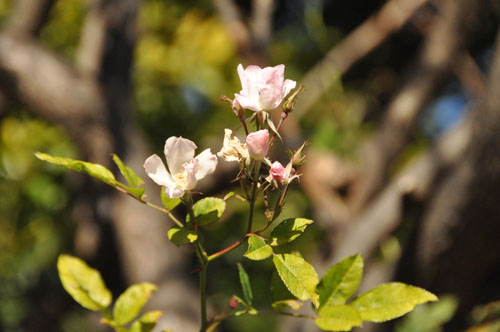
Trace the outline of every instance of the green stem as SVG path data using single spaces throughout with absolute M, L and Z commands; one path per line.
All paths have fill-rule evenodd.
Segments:
M 203 263 L 201 268 L 200 275 L 200 296 L 201 318 L 201 325 L 200 332 L 205 332 L 207 327 L 207 315 L 206 294 L 206 275 L 207 263 Z

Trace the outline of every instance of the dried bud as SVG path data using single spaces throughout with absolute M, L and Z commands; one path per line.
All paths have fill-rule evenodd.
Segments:
M 304 86 L 302 85 L 288 97 L 283 104 L 283 112 L 285 113 L 289 113 L 293 111 L 295 100 L 298 94 L 304 90 Z
M 309 141 L 305 141 L 302 145 L 298 150 L 292 151 L 288 150 L 287 153 L 290 156 L 293 167 L 298 167 L 302 165 L 306 162 L 306 157 L 303 153 L 304 148 L 309 144 Z

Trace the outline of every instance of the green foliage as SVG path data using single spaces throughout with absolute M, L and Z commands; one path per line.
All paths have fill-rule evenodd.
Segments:
M 125 178 L 130 188 L 132 188 L 136 189 L 139 185 L 144 184 L 144 183 L 143 179 L 138 176 L 130 167 L 126 166 L 116 154 L 112 155 L 113 160 L 118 167 L 121 173 Z M 142 194 L 137 195 L 137 196 L 142 198 L 144 190 L 142 187 Z
M 85 308 L 94 311 L 103 310 L 111 304 L 112 298 L 111 292 L 107 288 L 98 271 L 88 266 L 85 262 L 78 258 L 67 255 L 60 255 L 57 264 L 60 279 L 64 288 L 73 298 L 78 303 Z
M 290 254 L 285 254 L 281 255 L 273 255 L 273 261 L 277 271 L 282 280 L 290 292 L 300 300 L 306 300 L 311 299 L 315 307 L 318 307 L 319 303 L 319 296 L 316 290 L 319 280 L 316 272 L 313 267 L 302 258 L 298 256 Z
M 58 165 L 80 172 L 85 173 L 107 184 L 114 186 L 117 182 L 113 174 L 105 167 L 99 164 L 92 163 L 73 159 L 69 158 L 52 156 L 48 154 L 38 152 L 34 155 L 41 160 L 54 164 Z
M 244 269 L 241 263 L 236 264 L 238 267 L 240 283 L 241 283 L 244 299 L 249 305 L 252 305 L 253 297 L 253 295 L 248 275 Z
M 168 237 L 171 242 L 177 246 L 180 246 L 185 244 L 192 243 L 197 240 L 198 236 L 196 232 L 192 230 L 187 229 L 185 228 L 173 227 L 169 229 L 168 233 Z
M 159 318 L 163 315 L 163 311 L 153 311 L 146 313 L 143 315 L 137 320 L 133 322 L 129 330 L 129 332 L 150 332 L 155 326 Z
M 275 227 L 271 233 L 271 246 L 276 246 L 284 244 L 291 242 L 301 235 L 306 230 L 307 226 L 313 223 L 313 220 L 302 218 L 291 218 L 285 220 Z
M 246 257 L 252 260 L 261 260 L 269 258 L 273 254 L 272 248 L 268 245 L 266 243 L 260 236 L 253 235 L 248 238 L 248 248 L 244 255 Z
M 416 305 L 431 301 L 437 301 L 438 299 L 435 295 L 423 289 L 397 282 L 380 285 L 353 300 L 351 304 L 357 310 L 363 321 L 382 322 L 399 317 L 412 310 Z
M 143 283 L 132 285 L 119 296 L 114 305 L 112 317 L 107 308 L 111 305 L 112 299 L 111 293 L 107 288 L 98 271 L 88 266 L 85 262 L 78 258 L 68 255 L 60 255 L 57 264 L 59 275 L 64 288 L 73 298 L 77 302 L 84 308 L 94 311 L 101 311 L 105 317 L 100 321 L 119 332 L 148 332 L 153 329 L 162 313 L 161 311 L 154 311 L 146 313 L 131 324 L 130 330 L 124 327 L 137 316 L 145 304 L 157 287 L 150 283 Z
M 38 152 L 34 154 L 38 159 L 76 171 L 85 173 L 113 187 L 122 189 L 140 199 L 142 199 L 144 192 L 144 188 L 130 187 L 117 181 L 111 171 L 102 165 L 73 159 L 71 158 L 54 156 L 44 153 Z M 141 179 L 136 176 L 134 176 L 126 169 L 130 169 L 120 162 L 129 177 L 135 177 L 131 179 L 132 183 L 135 183 Z
M 322 329 L 328 331 L 350 331 L 353 327 L 357 326 L 361 326 L 362 322 L 360 317 L 358 313 L 352 306 L 348 305 L 332 305 L 324 308 L 321 312 L 319 317 L 315 319 L 315 324 Z
M 224 211 L 226 206 L 226 202 L 221 199 L 213 197 L 207 197 L 198 201 L 194 204 L 193 209 L 194 215 L 197 221 L 199 226 L 205 226 L 216 222 L 222 215 Z M 190 222 L 190 217 L 189 214 L 186 218 L 187 221 Z
M 320 305 L 318 311 L 320 313 L 329 306 L 343 305 L 354 293 L 358 288 L 362 278 L 363 266 L 363 258 L 359 255 L 353 255 L 353 256 L 346 258 L 330 268 L 322 278 L 317 288 L 320 298 Z
M 179 198 L 169 198 L 165 193 L 164 187 L 162 187 L 161 190 L 161 201 L 163 206 L 168 210 L 172 210 L 176 207 L 181 203 L 181 199 Z
M 156 286 L 150 283 L 139 283 L 131 286 L 123 293 L 117 299 L 113 309 L 113 316 L 116 323 L 120 325 L 123 325 L 128 323 L 138 315 L 144 305 L 151 296 L 153 291 L 154 291 L 158 288 Z

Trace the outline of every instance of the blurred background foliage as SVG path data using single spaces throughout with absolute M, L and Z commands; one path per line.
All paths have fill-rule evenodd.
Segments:
M 56 258 L 59 253 L 73 250 L 75 229 L 71 206 L 78 177 L 35 160 L 32 153 L 39 151 L 61 156 L 79 158 L 79 152 L 64 129 L 32 114 L 21 105 L 9 104 L 8 110 L 0 113 L 0 331 L 60 331 L 69 332 L 96 330 L 95 326 L 80 309 L 64 296 L 55 271 Z M 215 11 L 211 1 L 179 0 L 144 0 L 140 5 L 138 35 L 133 64 L 133 99 L 136 107 L 135 120 L 156 151 L 161 151 L 166 137 L 182 135 L 191 139 L 200 146 L 221 146 L 224 128 L 238 128 L 238 123 L 228 105 L 220 101 L 220 95 L 231 96 L 240 90 L 240 83 L 235 68 L 242 61 L 232 38 Z M 401 64 L 396 61 L 391 66 L 377 67 L 374 63 L 386 61 L 395 55 L 375 52 L 370 63 L 372 72 L 364 72 L 369 65 L 363 61 L 342 81 L 335 82 L 306 117 L 299 121 L 301 134 L 312 141 L 311 150 L 328 150 L 349 160 L 356 160 L 360 143 L 371 132 L 389 93 L 397 87 L 395 76 Z M 267 51 L 269 64 L 286 63 L 286 77 L 297 81 L 335 44 L 382 5 L 385 1 L 357 1 L 348 7 L 345 0 L 289 0 L 279 1 L 273 19 L 273 36 Z M 422 117 L 420 128 L 414 132 L 412 145 L 394 166 L 394 172 L 427 148 L 429 143 L 459 121 L 463 115 L 468 96 L 452 86 L 430 105 Z M 86 9 L 85 0 L 58 0 L 50 11 L 49 18 L 40 33 L 41 41 L 68 61 L 74 61 Z M 454 314 L 457 300 L 445 297 L 441 302 L 417 310 L 394 328 L 398 332 L 434 332 Z M 240 294 L 236 264 L 244 248 L 211 265 L 211 270 L 224 272 L 209 273 L 208 292 L 213 295 L 214 303 L 222 303 L 234 293 Z M 244 232 L 245 204 L 231 197 L 230 212 L 223 222 L 210 226 L 207 249 L 213 251 L 237 240 L 237 234 Z M 255 294 L 256 307 L 268 304 L 272 267 L 269 261 L 254 263 L 243 262 L 254 289 L 263 289 Z M 276 331 L 278 320 L 271 316 L 243 316 L 230 319 L 221 327 L 225 331 Z M 311 216 L 312 211 L 309 199 L 298 186 L 290 190 L 283 216 Z M 306 256 L 321 249 L 322 229 L 316 225 L 291 246 Z M 393 260 L 399 253 L 402 239 L 408 240 L 408 230 L 403 229 L 380 248 L 382 260 Z M 14 0 L 0 0 L 0 23 L 6 22 Z M 48 307 L 48 325 L 33 326 L 45 319 L 36 313 L 41 306 Z M 235 1 L 248 16 L 251 1 Z M 403 58 L 412 56 L 415 45 L 397 54 Z M 257 225 L 265 223 L 263 217 L 255 221 Z M 400 44 L 413 42 L 400 37 Z M 258 209 L 263 212 L 263 203 L 259 202 Z M 491 51 L 491 45 L 480 55 Z

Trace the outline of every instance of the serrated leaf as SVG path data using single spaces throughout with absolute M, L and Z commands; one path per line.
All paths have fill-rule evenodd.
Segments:
M 263 239 L 255 235 L 251 235 L 248 240 L 248 248 L 244 256 L 252 260 L 261 260 L 266 259 L 271 256 L 273 252 L 271 247 L 268 245 L 266 243 Z
M 197 240 L 198 236 L 196 232 L 192 230 L 189 230 L 185 228 L 171 227 L 168 232 L 168 237 L 169 239 L 174 245 L 179 246 L 190 243 L 192 243 Z
M 241 263 L 238 263 L 239 277 L 245 301 L 250 305 L 252 305 L 253 297 L 253 295 L 248 275 L 244 269 Z
M 163 312 L 158 310 L 154 311 L 148 312 L 143 315 L 137 320 L 132 323 L 129 332 L 149 332 L 153 330 L 153 329 L 156 325 L 159 319 L 163 314 Z
M 161 201 L 163 206 L 168 210 L 172 210 L 176 207 L 181 203 L 181 198 L 169 198 L 165 193 L 164 187 L 162 187 L 160 197 L 161 195 Z
M 206 197 L 196 202 L 193 206 L 193 211 L 199 226 L 203 226 L 211 224 L 217 221 L 222 215 L 224 211 L 227 203 L 223 200 L 215 197 Z M 190 222 L 190 217 L 189 214 L 186 218 L 187 221 Z
M 288 290 L 296 297 L 301 300 L 306 300 L 311 299 L 315 307 L 318 307 L 319 303 L 319 296 L 316 290 L 319 280 L 316 272 L 313 267 L 302 258 L 298 256 L 289 254 L 284 254 L 282 255 L 274 255 L 273 260 L 275 266 L 278 273 Z
M 362 278 L 363 268 L 363 258 L 359 255 L 354 255 L 344 259 L 329 269 L 324 275 L 317 288 L 320 298 L 320 306 L 318 310 L 319 313 L 328 306 L 335 305 L 343 305 L 354 293 L 358 288 Z
M 330 331 L 350 331 L 353 327 L 357 326 L 361 326 L 362 321 L 358 313 L 352 306 L 348 305 L 337 305 L 333 306 L 329 306 L 324 308 L 319 317 L 315 320 L 315 324 L 323 330 Z
M 139 313 L 142 308 L 146 302 L 151 296 L 153 291 L 154 291 L 158 288 L 154 284 L 148 283 L 139 283 L 131 286 L 120 295 L 117 300 L 114 306 L 113 311 L 113 316 L 115 321 L 120 325 L 126 324 L 135 318 Z
M 60 279 L 64 288 L 73 298 L 78 303 L 85 308 L 93 311 L 102 310 L 110 305 L 112 300 L 111 292 L 107 288 L 99 272 L 89 266 L 82 260 L 76 257 L 64 254 L 59 256 L 57 266 Z
M 437 301 L 438 299 L 435 295 L 421 288 L 416 287 L 401 283 L 395 282 L 380 285 L 353 300 L 351 304 L 359 313 L 363 321 L 382 322 L 399 317 L 412 310 L 416 305 L 431 301 Z
M 303 303 L 297 300 L 289 299 L 288 300 L 284 300 L 276 301 L 272 303 L 272 307 L 277 310 L 283 310 L 287 309 L 298 310 L 302 307 Z
M 69 158 L 52 156 L 48 154 L 38 152 L 34 155 L 41 160 L 54 164 L 59 165 L 72 170 L 85 173 L 93 177 L 110 185 L 115 186 L 117 182 L 112 172 L 108 169 L 102 165 L 73 159 Z
M 284 244 L 291 242 L 301 235 L 304 232 L 308 225 L 313 223 L 313 220 L 302 218 L 291 218 L 285 220 L 275 227 L 271 233 L 271 237 L 272 241 L 269 245 L 276 246 Z
M 131 188 L 136 188 L 140 185 L 144 183 L 143 179 L 138 176 L 130 167 L 126 166 L 116 154 L 113 154 L 112 157 L 113 160 L 118 167 L 121 173 L 125 178 L 127 182 Z

